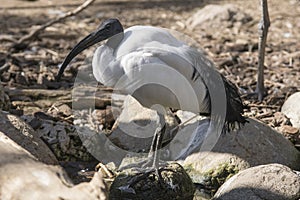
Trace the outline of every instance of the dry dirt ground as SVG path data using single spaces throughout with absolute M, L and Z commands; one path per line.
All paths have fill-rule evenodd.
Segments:
M 260 9 L 258 0 L 163 0 L 148 1 L 140 0 L 98 0 L 81 13 L 62 22 L 49 27 L 27 45 L 22 45 L 17 48 L 11 48 L 17 40 L 32 30 L 67 11 L 74 9 L 84 1 L 70 0 L 65 1 L 53 0 L 24 1 L 18 0 L 2 0 L 0 7 L 0 73 L 1 83 L 10 97 L 12 108 L 11 112 L 21 115 L 39 111 L 47 113 L 53 105 L 59 103 L 59 99 L 47 99 L 43 102 L 39 101 L 43 95 L 36 95 L 24 93 L 21 89 L 44 89 L 55 96 L 57 91 L 66 90 L 70 91 L 75 78 L 77 69 L 90 51 L 84 52 L 74 61 L 61 82 L 56 82 L 55 77 L 58 67 L 70 49 L 83 37 L 96 28 L 103 19 L 115 17 L 119 18 L 125 27 L 136 25 L 148 25 L 159 26 L 176 30 L 184 33 L 196 40 L 215 63 L 219 71 L 236 84 L 245 92 L 255 91 L 257 60 L 257 48 L 258 38 L 257 27 L 260 17 Z M 300 146 L 299 130 L 290 130 L 289 121 L 278 113 L 284 101 L 293 93 L 300 90 L 299 84 L 300 80 L 300 2 L 296 0 L 283 1 L 279 0 L 269 0 L 269 8 L 271 23 L 266 51 L 265 69 L 265 83 L 269 93 L 262 103 L 253 98 L 243 94 L 243 101 L 249 106 L 245 111 L 245 115 L 256 118 L 277 129 L 294 142 L 296 147 Z M 222 24 L 214 24 L 208 28 L 204 28 L 199 32 L 190 30 L 186 25 L 186 20 L 202 7 L 208 4 L 221 4 L 233 3 L 250 16 L 254 19 L 240 26 L 222 26 Z M 67 101 L 70 96 L 66 96 L 62 101 Z M 68 116 L 60 115 L 65 121 Z

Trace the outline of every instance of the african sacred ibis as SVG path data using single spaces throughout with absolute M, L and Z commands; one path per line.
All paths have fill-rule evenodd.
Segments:
M 120 88 L 134 97 L 143 105 L 150 108 L 156 104 L 172 108 L 191 111 L 195 113 L 199 113 L 210 114 L 212 109 L 211 99 L 214 98 L 214 94 L 210 94 L 209 87 L 215 84 L 212 79 L 213 65 L 202 53 L 175 38 L 170 32 L 165 29 L 149 26 L 134 26 L 124 30 L 118 19 L 107 19 L 98 28 L 98 29 L 87 36 L 76 45 L 67 56 L 62 64 L 59 72 L 57 78 L 60 79 L 66 67 L 73 58 L 85 49 L 101 41 L 108 39 L 106 43 L 99 47 L 95 51 L 92 63 L 93 73 L 96 79 L 103 84 L 107 86 L 111 86 Z M 218 74 L 222 83 L 224 91 L 224 108 L 225 112 L 224 117 L 225 124 L 242 123 L 246 121 L 243 115 L 243 104 L 239 95 L 236 87 L 222 76 Z M 153 157 L 153 167 L 157 167 L 158 156 L 157 151 L 161 146 L 162 131 L 163 127 L 159 126 L 155 132 L 155 135 L 149 155 Z M 221 87 L 217 93 L 221 93 Z

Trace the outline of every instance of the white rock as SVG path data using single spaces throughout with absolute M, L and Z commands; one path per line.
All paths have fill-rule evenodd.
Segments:
M 293 126 L 299 128 L 300 128 L 300 92 L 298 92 L 293 94 L 284 102 L 284 103 L 281 109 L 281 112 L 287 116 L 290 120 Z
M 194 123 L 199 120 L 204 118 L 200 116 L 195 114 L 195 113 L 190 112 L 186 111 L 178 110 L 176 113 L 176 114 L 181 121 L 181 123 L 190 124 Z M 184 122 L 189 121 L 186 123 Z
M 240 10 L 236 5 L 232 4 L 228 4 L 224 5 L 207 5 L 203 8 L 199 10 L 187 20 L 188 27 L 192 29 L 194 29 L 200 26 L 206 25 L 210 24 L 210 26 L 217 26 L 215 27 L 221 26 L 227 23 L 231 24 L 235 22 L 239 22 L 244 23 L 251 20 L 251 17 L 247 14 Z
M 107 198 L 106 189 L 102 178 L 100 174 L 96 173 L 91 182 L 87 183 L 84 183 L 74 186 L 68 178 L 66 173 L 59 166 L 47 165 L 36 160 L 36 158 L 8 137 L 0 130 L 0 200 L 9 200 L 18 199 L 22 200 L 43 199 L 47 200 L 68 199 L 79 200 L 83 199 L 88 200 L 103 200 Z M 31 143 L 34 147 L 35 143 Z
M 216 200 L 238 200 L 243 199 L 248 200 L 252 199 L 259 200 L 275 200 L 300 199 L 300 177 L 289 168 L 283 165 L 279 164 L 269 164 L 267 165 L 262 165 L 250 168 L 242 171 L 232 177 L 223 184 L 219 189 L 215 195 L 213 199 Z
M 115 122 L 114 126 L 113 126 L 111 135 L 109 135 L 110 140 L 116 141 L 117 146 L 121 147 L 124 149 L 129 149 L 135 152 L 148 152 L 154 133 L 158 126 L 160 122 L 159 116 L 155 110 L 143 107 L 137 100 L 130 96 L 128 96 L 125 100 L 123 105 L 123 109 L 120 115 Z M 176 125 L 177 125 L 175 118 L 169 116 L 165 116 L 165 121 L 167 124 L 167 129 L 166 133 Z
M 251 167 L 264 164 L 274 163 L 278 163 L 286 165 L 294 169 L 299 170 L 300 168 L 300 154 L 298 150 L 296 150 L 293 144 L 282 136 L 281 134 L 267 126 L 253 119 L 247 119 L 250 123 L 246 123 L 241 129 L 224 134 L 222 134 L 210 151 L 203 151 L 199 152 L 199 147 L 197 152 L 190 155 L 184 160 L 183 165 L 189 168 L 193 167 L 193 172 L 200 176 L 214 170 L 223 165 L 231 165 L 238 171 Z M 203 128 L 202 131 L 206 131 Z
M 134 137 L 136 137 L 145 138 L 153 136 L 153 134 L 158 125 L 159 121 L 159 117 L 156 111 L 146 108 L 140 105 L 137 101 L 137 100 L 130 96 L 128 96 L 125 101 L 123 105 L 124 108 L 121 113 L 119 117 L 117 118 L 116 123 L 118 126 L 117 128 L 123 130 L 121 131 Z

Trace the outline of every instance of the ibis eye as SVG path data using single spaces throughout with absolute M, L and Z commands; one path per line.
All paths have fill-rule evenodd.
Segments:
M 108 23 L 105 27 L 105 29 L 110 29 L 111 27 L 110 23 L 109 25 Z

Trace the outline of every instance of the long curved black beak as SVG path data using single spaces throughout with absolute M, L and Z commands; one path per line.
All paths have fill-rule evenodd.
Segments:
M 98 30 L 94 32 L 93 32 L 80 41 L 71 51 L 66 57 L 60 68 L 58 73 L 56 77 L 56 81 L 59 81 L 64 71 L 68 65 L 72 60 L 75 57 L 80 53 L 86 49 L 91 46 L 108 38 L 104 32 L 105 31 Z

